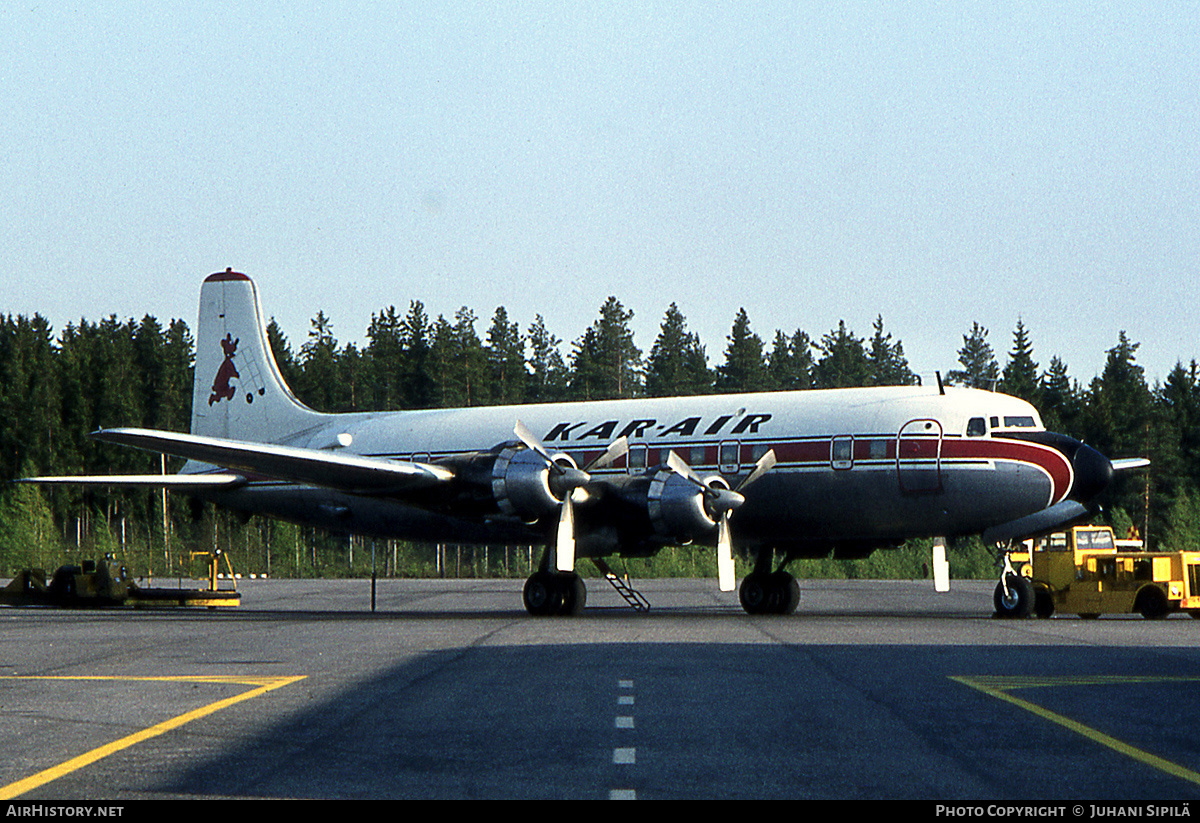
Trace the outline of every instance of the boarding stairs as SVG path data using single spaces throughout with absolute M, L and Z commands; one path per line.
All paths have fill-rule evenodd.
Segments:
M 628 605 L 636 611 L 643 612 L 649 611 L 650 605 L 647 599 L 639 592 L 630 586 L 627 578 L 620 578 L 604 560 L 599 558 L 591 558 L 591 560 L 621 597 L 625 600 Z

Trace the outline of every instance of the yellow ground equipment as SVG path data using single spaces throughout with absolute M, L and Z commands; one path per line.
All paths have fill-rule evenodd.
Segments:
M 78 565 L 70 564 L 60 566 L 48 580 L 43 569 L 24 569 L 0 592 L 0 604 L 16 606 L 109 607 L 118 606 L 153 607 L 166 606 L 198 606 L 202 607 L 237 606 L 241 596 L 236 590 L 218 590 L 216 572 L 221 552 L 209 555 L 209 587 L 205 589 L 158 587 L 154 588 L 142 587 L 128 577 L 124 568 L 111 569 L 107 559 L 99 561 L 87 560 Z
M 1131 549 L 1128 541 L 1116 541 L 1109 526 L 1077 526 L 1067 531 L 1055 533 L 1026 543 L 1025 550 L 1011 553 L 1008 558 L 1017 575 L 1007 574 L 998 586 L 995 597 L 997 613 L 1003 616 L 1026 616 L 1031 612 L 1040 617 L 1048 617 L 1057 612 L 1077 614 L 1084 618 L 1094 618 L 1102 614 L 1138 613 L 1149 619 L 1162 618 L 1175 611 L 1184 611 L 1200 619 L 1200 552 L 1149 552 Z

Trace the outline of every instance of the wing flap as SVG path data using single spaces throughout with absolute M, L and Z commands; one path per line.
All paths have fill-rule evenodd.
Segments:
M 121 428 L 101 430 L 92 435 L 96 440 L 194 460 L 253 476 L 325 487 L 360 494 L 384 494 L 409 492 L 436 486 L 451 479 L 454 473 L 444 467 L 431 464 L 394 460 L 272 444 L 256 443 L 146 429 Z

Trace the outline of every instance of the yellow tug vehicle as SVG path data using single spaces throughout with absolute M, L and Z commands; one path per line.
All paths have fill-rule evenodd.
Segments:
M 1057 612 L 1075 614 L 1083 618 L 1095 618 L 1102 614 L 1139 614 L 1148 619 L 1160 619 L 1180 610 L 1200 619 L 1200 552 L 1146 552 L 1139 540 L 1116 540 L 1111 527 L 1088 525 L 1054 533 L 1024 543 L 1024 550 L 1010 553 L 1008 558 L 1012 571 L 1004 575 L 995 592 L 995 603 L 998 617 L 1024 617 L 1032 614 L 1045 619 Z
M 240 603 L 240 595 L 235 589 L 218 589 L 217 570 L 223 552 L 201 553 L 209 558 L 208 588 L 192 589 L 180 587 L 142 587 L 129 578 L 124 567 L 111 568 L 107 560 L 85 560 L 80 563 L 60 566 L 48 579 L 43 569 L 24 569 L 0 592 L 0 605 L 15 606 L 44 606 L 97 608 L 112 607 L 173 607 L 185 606 L 210 608 L 236 606 Z

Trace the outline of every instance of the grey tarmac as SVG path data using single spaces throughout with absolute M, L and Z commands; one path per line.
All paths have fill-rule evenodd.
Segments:
M 519 580 L 379 580 L 373 613 L 369 580 L 242 580 L 242 606 L 225 610 L 112 610 L 0 609 L 0 797 L 29 799 L 248 798 L 726 799 L 811 798 L 923 799 L 943 803 L 994 801 L 1184 801 L 1200 797 L 1200 621 L 1177 615 L 1159 622 L 1127 617 L 993 620 L 990 581 L 956 581 L 950 594 L 936 595 L 929 581 L 801 581 L 802 601 L 796 615 L 751 617 L 709 580 L 636 580 L 653 608 L 634 614 L 602 579 L 590 578 L 587 611 L 578 618 L 531 618 L 521 606 Z

